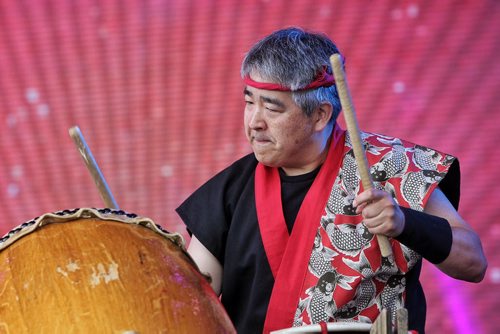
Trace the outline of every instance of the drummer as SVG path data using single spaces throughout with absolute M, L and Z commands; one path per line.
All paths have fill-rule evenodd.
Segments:
M 340 321 L 373 322 L 383 308 L 394 311 L 405 306 L 409 313 L 409 328 L 424 334 L 426 309 L 424 295 L 419 281 L 422 259 L 431 262 L 447 275 L 460 280 L 479 282 L 483 279 L 487 265 L 479 237 L 457 212 L 459 196 L 459 167 L 457 159 L 451 155 L 397 138 L 371 133 L 362 133 L 375 189 L 363 191 L 353 156 L 350 138 L 336 122 L 341 108 L 329 60 L 331 55 L 340 53 L 335 44 L 325 35 L 296 28 L 288 28 L 274 32 L 254 45 L 243 59 L 241 73 L 245 86 L 244 128 L 253 153 L 241 158 L 215 176 L 193 193 L 177 210 L 192 235 L 188 251 L 202 270 L 212 276 L 212 286 L 224 305 L 239 333 L 256 333 L 323 322 Z M 376 234 L 387 236 L 392 244 L 392 255 L 382 259 Z

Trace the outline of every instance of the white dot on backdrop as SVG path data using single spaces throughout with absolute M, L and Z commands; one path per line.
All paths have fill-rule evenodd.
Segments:
M 398 81 L 393 84 L 393 91 L 396 93 L 401 93 L 405 91 L 405 86 L 404 82 Z
M 409 18 L 414 18 L 418 17 L 419 13 L 419 9 L 418 5 L 414 4 L 410 4 L 407 8 L 406 12 Z
M 165 165 L 161 167 L 161 176 L 165 177 L 169 177 L 173 175 L 173 167 L 169 165 Z
M 35 103 L 39 101 L 39 93 L 37 89 L 33 88 L 27 88 L 25 94 L 26 100 L 30 103 Z
M 48 105 L 46 104 L 42 104 L 37 106 L 37 111 L 36 109 L 37 114 L 41 117 L 47 117 L 50 112 L 50 109 Z
M 10 183 L 7 187 L 7 193 L 8 197 L 12 198 L 16 197 L 19 193 L 19 189 L 18 185 L 14 183 Z
M 490 274 L 490 278 L 492 283 L 496 283 L 496 284 L 500 283 L 500 268 L 498 267 L 493 267 L 493 268 L 489 270 Z

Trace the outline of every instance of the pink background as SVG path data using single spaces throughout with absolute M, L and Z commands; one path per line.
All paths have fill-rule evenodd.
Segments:
M 428 301 L 428 333 L 494 333 L 499 329 L 500 281 L 498 202 L 493 178 L 500 165 L 498 152 L 500 114 L 498 108 L 500 88 L 499 42 L 500 2 L 494 0 L 390 1 L 263 0 L 259 1 L 215 0 L 56 1 L 0 0 L 0 215 L 0 234 L 43 213 L 78 207 L 104 207 L 90 177 L 68 134 L 68 127 L 80 126 L 121 208 L 151 218 L 169 230 L 186 233 L 174 210 L 190 193 L 227 164 L 249 151 L 242 129 L 243 85 L 239 77 L 239 64 L 246 50 L 262 36 L 285 26 L 297 25 L 327 33 L 336 42 L 347 58 L 347 73 L 360 125 L 365 130 L 397 136 L 456 155 L 460 158 L 462 173 L 462 198 L 460 212 L 481 236 L 489 262 L 487 276 L 481 284 L 470 284 L 449 279 L 429 264 L 425 264 L 422 278 Z

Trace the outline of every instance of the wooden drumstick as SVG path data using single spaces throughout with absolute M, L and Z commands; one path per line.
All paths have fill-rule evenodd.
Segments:
M 69 129 L 69 133 L 81 155 L 92 177 L 97 187 L 101 197 L 108 208 L 119 209 L 119 207 L 112 194 L 90 150 L 78 126 L 74 126 Z
M 351 140 L 356 161 L 360 174 L 362 185 L 365 190 L 372 189 L 374 186 L 369 170 L 368 162 L 364 151 L 359 128 L 351 95 L 348 87 L 345 73 L 343 67 L 343 63 L 340 54 L 333 54 L 330 59 L 337 89 L 342 107 L 347 128 Z M 389 241 L 387 237 L 383 235 L 377 235 L 377 240 L 383 257 L 387 257 L 392 255 L 392 249 Z

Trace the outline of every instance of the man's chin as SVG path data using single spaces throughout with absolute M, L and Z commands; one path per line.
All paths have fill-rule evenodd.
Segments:
M 257 160 L 264 165 L 270 167 L 279 167 L 279 165 L 275 159 L 273 159 L 267 155 L 254 151 L 254 154 Z

